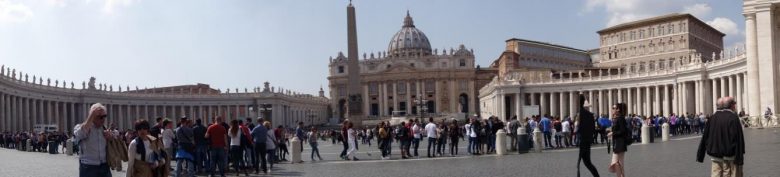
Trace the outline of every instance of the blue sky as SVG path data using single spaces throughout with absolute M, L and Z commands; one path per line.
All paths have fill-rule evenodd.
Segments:
M 346 0 L 279 0 L 275 1 L 255 0 L 0 0 L 0 63 L 25 72 L 58 80 L 75 81 L 77 85 L 94 75 L 100 83 L 145 88 L 201 83 L 205 83 L 220 89 L 253 88 L 268 80 L 274 86 L 314 94 L 322 85 L 327 90 L 328 58 L 346 50 Z M 406 10 L 410 11 L 416 26 L 426 34 L 434 48 L 454 48 L 461 44 L 474 49 L 478 65 L 486 66 L 504 50 L 504 40 L 511 38 L 521 38 L 548 42 L 583 49 L 597 48 L 598 43 L 597 30 L 623 22 L 676 12 L 691 13 L 727 34 L 724 42 L 727 47 L 744 42 L 744 18 L 741 14 L 742 1 L 666 0 L 493 0 L 489 1 L 447 0 L 355 0 L 357 14 L 359 47 L 360 54 L 386 50 L 390 38 L 400 29 Z

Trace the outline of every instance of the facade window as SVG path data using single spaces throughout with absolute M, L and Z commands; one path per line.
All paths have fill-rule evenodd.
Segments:
M 639 35 L 639 39 L 643 39 L 644 37 L 644 33 L 645 31 L 644 30 L 640 30 Z
M 396 84 L 397 88 L 396 91 L 397 89 L 398 94 L 405 94 L 406 92 L 406 86 L 405 82 L 399 82 Z
M 429 93 L 434 92 L 435 88 L 435 82 L 431 80 L 432 81 L 425 81 L 425 91 Z
M 649 32 L 649 37 L 653 37 L 654 35 L 654 28 L 651 27 L 648 32 Z
M 668 29 L 668 34 L 674 34 L 674 26 L 672 23 Z
M 659 32 L 658 30 L 659 36 L 663 36 L 664 34 L 664 26 L 660 26 L 662 27 L 659 27 Z
M 392 66 L 388 64 L 386 67 L 386 68 L 390 68 Z
M 369 94 L 372 95 L 377 95 L 378 93 L 378 84 L 376 82 L 373 82 L 369 83 Z
M 338 66 L 338 73 L 344 73 L 344 66 Z
M 464 67 L 466 66 L 466 62 L 465 59 L 460 59 L 459 64 L 459 66 Z
M 417 91 L 417 87 L 416 89 L 417 84 L 414 82 L 410 82 L 409 85 L 410 89 L 410 93 L 413 94 L 415 94 Z

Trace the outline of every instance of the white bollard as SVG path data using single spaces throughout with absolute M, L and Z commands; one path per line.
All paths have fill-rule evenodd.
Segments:
M 533 132 L 534 148 L 534 152 L 538 152 L 536 153 L 542 152 L 543 147 L 542 142 L 543 144 L 543 136 L 541 130 L 537 127 L 536 127 Z
M 644 144 L 649 144 L 650 142 L 650 126 L 646 125 L 642 125 L 641 130 L 641 143 Z
M 668 123 L 664 123 L 663 125 L 662 123 L 662 141 L 664 142 L 669 140 L 669 135 L 670 127 Z
M 66 154 L 70 156 L 74 155 L 73 154 L 73 139 L 71 138 L 66 141 Z
M 506 131 L 502 129 L 501 129 L 497 131 L 496 136 L 496 140 L 495 144 L 496 148 L 496 154 L 499 155 L 505 155 L 507 150 L 506 145 L 506 140 L 507 134 L 506 136 Z
M 301 158 L 302 154 L 301 155 L 302 147 L 300 142 L 301 140 L 294 136 L 290 142 L 292 147 L 292 152 L 290 153 L 291 157 L 291 163 L 298 163 L 302 162 Z
M 31 139 L 27 139 L 26 144 L 27 150 L 28 152 L 32 152 L 33 150 L 32 145 L 32 141 Z

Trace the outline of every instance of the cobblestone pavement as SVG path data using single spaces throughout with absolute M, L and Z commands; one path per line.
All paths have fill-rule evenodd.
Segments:
M 472 156 L 466 155 L 463 144 L 460 150 L 461 156 L 399 160 L 398 149 L 394 147 L 392 160 L 379 160 L 379 152 L 376 147 L 360 146 L 358 158 L 362 161 L 348 161 L 336 160 L 341 150 L 340 144 L 333 145 L 329 142 L 321 142 L 321 154 L 326 161 L 309 161 L 310 149 L 304 149 L 303 158 L 306 162 L 302 164 L 278 164 L 273 171 L 272 176 L 358 176 L 362 177 L 381 176 L 538 176 L 556 176 L 565 177 L 576 176 L 577 149 L 546 150 L 542 153 L 514 154 L 503 156 L 492 155 Z M 661 176 L 709 176 L 710 165 L 706 160 L 704 164 L 695 162 L 695 153 L 700 137 L 696 136 L 672 137 L 671 142 L 631 145 L 626 156 L 626 172 L 631 176 L 646 176 L 650 177 Z M 78 172 L 77 156 L 53 155 L 42 153 L 21 152 L 16 150 L 0 149 L 0 176 L 19 177 L 28 176 L 43 177 L 66 176 L 77 176 Z M 748 144 L 746 157 L 745 176 L 771 177 L 780 174 L 778 166 L 780 157 L 780 129 L 745 129 L 745 136 Z M 608 172 L 606 167 L 611 159 L 604 146 L 595 146 L 592 151 L 592 159 L 602 176 L 615 176 Z M 426 142 L 420 145 L 421 155 L 425 155 Z M 112 172 L 114 177 L 124 177 L 124 172 Z M 582 176 L 591 176 L 583 166 Z

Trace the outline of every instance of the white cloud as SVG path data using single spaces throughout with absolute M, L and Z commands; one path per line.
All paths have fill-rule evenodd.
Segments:
M 731 20 L 727 18 L 722 17 L 718 17 L 710 21 L 705 22 L 711 26 L 727 35 L 739 35 L 741 34 L 740 29 L 739 29 L 737 24 Z
M 23 4 L 13 2 L 9 0 L 0 0 L 0 23 L 18 23 L 25 22 L 32 18 L 34 14 L 32 10 L 27 6 Z
M 691 14 L 701 19 L 702 18 L 707 18 L 710 14 L 712 10 L 712 9 L 708 4 L 700 3 L 698 4 L 692 4 L 694 5 L 684 7 L 683 11 L 682 12 Z
M 104 13 L 111 14 L 116 10 L 116 8 L 120 6 L 125 7 L 130 5 L 136 0 L 105 0 L 105 4 L 103 6 L 102 10 Z
M 607 26 L 611 26 L 623 23 L 665 14 L 677 12 L 681 11 L 680 7 L 684 7 L 692 2 L 691 0 L 616 0 L 588 0 L 585 5 L 585 11 L 588 12 L 592 11 L 597 8 L 604 8 L 608 16 Z

